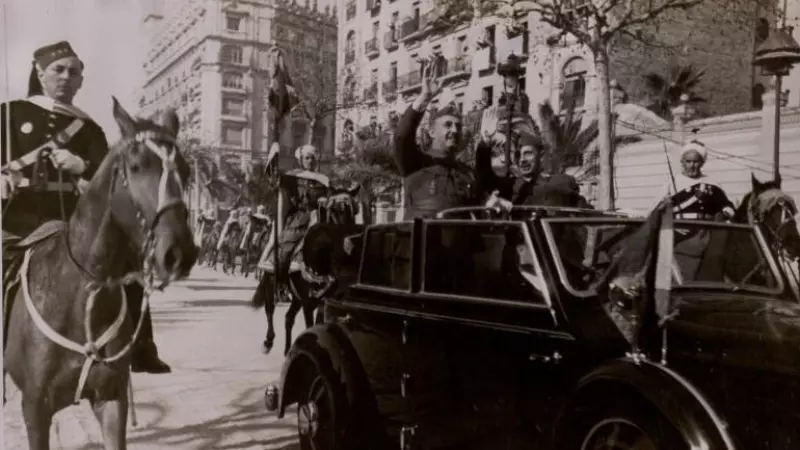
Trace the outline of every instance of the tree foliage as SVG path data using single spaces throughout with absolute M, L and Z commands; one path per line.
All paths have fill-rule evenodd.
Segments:
M 644 78 L 651 95 L 651 103 L 646 107 L 668 121 L 672 119 L 672 109 L 680 104 L 683 96 L 687 103 L 695 103 L 706 102 L 705 98 L 698 96 L 695 91 L 703 76 L 705 71 L 697 71 L 690 65 L 672 65 L 666 75 L 651 72 L 644 75 Z

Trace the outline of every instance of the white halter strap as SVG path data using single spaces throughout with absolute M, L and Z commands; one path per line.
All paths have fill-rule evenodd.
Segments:
M 162 162 L 162 174 L 159 183 L 158 196 L 157 215 L 167 208 L 176 205 L 184 204 L 184 200 L 182 196 L 184 188 L 179 175 L 175 158 L 177 151 L 170 151 L 166 148 L 156 145 L 155 138 L 163 139 L 163 137 L 152 131 L 144 131 L 136 134 L 135 139 L 137 142 L 144 143 L 146 147 L 160 158 Z M 168 201 L 167 186 L 171 176 L 179 188 L 181 195 L 174 199 Z

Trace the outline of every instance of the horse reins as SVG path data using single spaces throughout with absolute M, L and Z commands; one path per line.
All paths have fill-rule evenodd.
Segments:
M 69 226 L 65 226 L 65 240 L 68 256 L 73 264 L 90 279 L 87 288 L 89 292 L 87 300 L 84 328 L 87 339 L 86 344 L 82 345 L 68 339 L 50 327 L 39 313 L 31 299 L 27 277 L 28 268 L 33 249 L 29 249 L 25 252 L 23 262 L 19 272 L 21 281 L 24 299 L 32 319 L 39 329 L 53 342 L 67 349 L 85 355 L 86 359 L 81 371 L 73 403 L 78 404 L 91 367 L 94 362 L 112 363 L 126 356 L 132 349 L 141 330 L 150 295 L 153 290 L 153 264 L 155 237 L 154 230 L 160 216 L 170 208 L 186 206 L 182 196 L 172 201 L 167 200 L 167 186 L 171 175 L 183 194 L 183 187 L 175 160 L 176 150 L 170 152 L 155 144 L 154 138 L 165 138 L 153 132 L 141 132 L 134 135 L 134 140 L 143 144 L 162 160 L 162 172 L 159 184 L 157 209 L 152 221 L 148 224 L 140 207 L 136 204 L 136 215 L 147 234 L 140 250 L 144 258 L 142 271 L 131 272 L 116 280 L 101 281 L 74 258 L 69 237 Z M 112 356 L 100 357 L 98 351 L 115 338 L 127 316 L 127 297 L 123 286 L 135 282 L 141 284 L 144 290 L 140 315 L 130 341 L 122 349 Z M 104 288 L 112 288 L 118 286 L 121 290 L 121 306 L 119 314 L 115 320 L 97 340 L 93 338 L 91 323 L 91 315 L 97 295 Z M 124 161 L 114 168 L 112 181 L 109 188 L 112 195 L 116 182 L 116 177 L 121 173 L 123 186 L 131 193 Z M 67 222 L 64 200 L 64 192 L 60 189 L 59 198 L 62 220 Z M 63 169 L 58 169 L 59 184 L 63 182 Z

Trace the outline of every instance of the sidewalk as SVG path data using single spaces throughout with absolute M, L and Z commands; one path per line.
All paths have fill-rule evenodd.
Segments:
M 267 326 L 263 311 L 253 311 L 247 304 L 255 287 L 255 280 L 248 278 L 227 276 L 203 267 L 194 268 L 191 280 L 175 284 L 151 300 L 156 338 L 162 358 L 172 366 L 174 373 L 166 375 L 133 374 L 133 382 L 138 428 L 129 427 L 128 443 L 131 450 L 160 449 L 244 449 L 297 450 L 294 415 L 289 415 L 281 421 L 264 409 L 263 392 L 268 383 L 279 378 L 283 357 L 278 351 L 266 356 L 259 349 Z M 52 449 L 86 450 L 103 448 L 100 428 L 88 404 L 84 402 L 57 413 L 51 432 Z M 3 449 L 26 449 L 27 441 L 20 409 L 20 395 L 12 385 L 8 387 L 9 402 L 3 413 Z M 275 348 L 282 348 L 282 320 L 275 320 L 279 339 Z M 281 317 L 286 305 L 280 305 L 276 318 Z

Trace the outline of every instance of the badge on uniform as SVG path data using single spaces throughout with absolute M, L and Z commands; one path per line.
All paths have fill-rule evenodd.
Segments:
M 428 183 L 428 190 L 430 195 L 435 195 L 437 191 L 437 182 L 435 178 Z
M 26 122 L 21 126 L 20 131 L 24 134 L 30 134 L 33 130 L 33 124 L 30 122 Z

